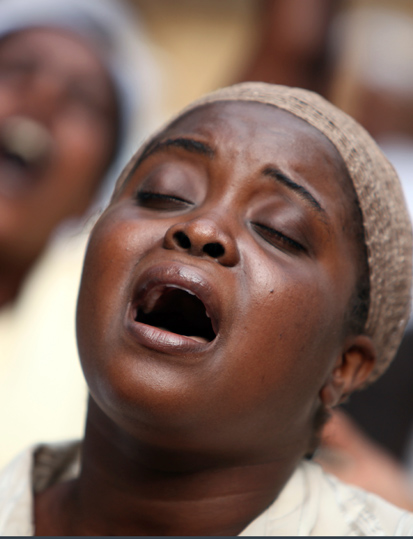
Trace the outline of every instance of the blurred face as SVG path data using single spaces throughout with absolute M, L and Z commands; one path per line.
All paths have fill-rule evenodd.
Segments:
M 320 404 L 319 393 L 343 347 L 343 318 L 357 279 L 352 244 L 343 232 L 346 212 L 341 186 L 342 164 L 333 146 L 318 131 L 296 117 L 272 107 L 256 103 L 216 103 L 191 112 L 167 129 L 143 158 L 95 226 L 87 252 L 78 305 L 78 341 L 83 367 L 93 398 L 112 420 L 133 435 L 153 444 L 178 449 L 184 447 L 224 454 L 274 459 L 304 454 L 312 432 L 314 415 Z
M 117 133 L 117 115 L 115 95 L 108 73 L 95 54 L 86 43 L 68 33 L 46 29 L 31 29 L 14 33 L 0 42 L 0 260 L 24 264 L 37 256 L 55 227 L 66 218 L 80 215 L 86 210 L 113 155 Z

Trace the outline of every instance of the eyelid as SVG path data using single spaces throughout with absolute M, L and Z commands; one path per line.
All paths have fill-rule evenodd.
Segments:
M 277 230 L 257 222 L 252 222 L 251 224 L 258 234 L 260 234 L 262 238 L 272 245 L 274 245 L 273 243 L 267 240 L 267 238 L 263 237 L 259 230 L 267 232 L 289 247 L 299 252 L 305 252 L 307 251 L 305 247 L 297 241 Z
M 136 198 L 139 202 L 143 202 L 152 200 L 153 201 L 157 200 L 162 201 L 162 200 L 167 201 L 175 201 L 180 204 L 183 204 L 189 206 L 193 205 L 193 203 L 187 200 L 177 196 L 168 194 L 150 191 L 138 191 L 136 194 Z

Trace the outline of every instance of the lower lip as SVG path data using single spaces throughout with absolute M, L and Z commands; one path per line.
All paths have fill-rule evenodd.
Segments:
M 128 327 L 129 332 L 139 343 L 147 348 L 161 352 L 174 355 L 179 355 L 185 353 L 198 353 L 206 351 L 210 347 L 214 341 L 203 343 L 195 340 L 190 337 L 177 334 L 138 322 L 134 320 L 129 320 Z

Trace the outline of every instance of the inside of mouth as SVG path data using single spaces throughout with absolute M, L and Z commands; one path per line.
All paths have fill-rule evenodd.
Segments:
M 206 312 L 204 304 L 195 296 L 183 290 L 174 288 L 165 288 L 160 295 L 155 304 L 150 310 L 143 308 L 138 308 L 136 316 L 136 321 L 181 335 L 190 337 L 199 342 L 211 342 L 216 336 L 212 327 L 211 321 Z
M 53 143 L 51 135 L 47 129 L 38 122 L 27 118 L 12 117 L 4 121 L 0 127 L 0 158 L 8 167 L 23 171 L 30 169 L 35 169 L 44 166 L 50 155 Z
M 23 169 L 23 170 L 27 168 L 28 168 L 28 164 L 26 160 L 21 156 L 16 153 L 13 153 L 9 151 L 5 150 L 1 151 L 1 155 L 4 161 L 5 161 L 10 165 L 16 168 Z

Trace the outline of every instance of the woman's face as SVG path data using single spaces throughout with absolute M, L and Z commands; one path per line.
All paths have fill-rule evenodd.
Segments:
M 0 43 L 0 260 L 10 265 L 25 264 L 37 256 L 58 224 L 65 219 L 80 215 L 85 212 L 114 153 L 117 136 L 118 113 L 114 88 L 107 71 L 93 50 L 81 39 L 64 31 L 40 28 L 20 31 L 4 38 Z
M 93 397 L 106 414 L 130 433 L 157 446 L 223 453 L 256 454 L 263 458 L 294 458 L 305 453 L 312 433 L 314 416 L 320 405 L 320 392 L 343 350 L 343 318 L 355 287 L 357 271 L 353 243 L 344 230 L 348 209 L 342 193 L 343 167 L 336 150 L 324 136 L 305 122 L 274 107 L 253 103 L 217 103 L 190 112 L 161 134 L 156 145 L 144 156 L 94 228 L 87 253 L 78 304 L 78 341 L 83 367 Z

